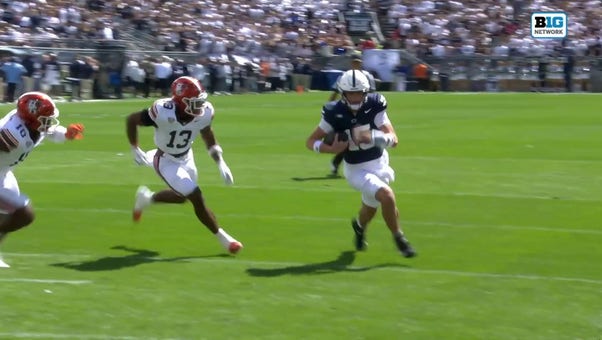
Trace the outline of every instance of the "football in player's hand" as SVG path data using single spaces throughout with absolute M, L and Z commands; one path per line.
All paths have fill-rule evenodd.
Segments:
M 348 141 L 348 136 L 346 133 L 342 132 L 331 132 L 324 137 L 323 142 L 324 144 L 331 145 L 334 143 L 336 137 L 338 137 L 338 140 L 343 142 Z

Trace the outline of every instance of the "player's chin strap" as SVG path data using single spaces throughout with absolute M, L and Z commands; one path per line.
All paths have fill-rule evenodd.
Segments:
M 377 130 L 372 130 L 372 140 L 376 146 L 383 148 L 385 148 L 390 147 L 394 145 L 395 138 L 393 134 L 391 133 L 384 133 L 383 131 Z

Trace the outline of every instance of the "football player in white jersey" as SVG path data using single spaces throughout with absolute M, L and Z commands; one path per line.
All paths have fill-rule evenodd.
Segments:
M 394 180 L 394 171 L 389 165 L 389 157 L 386 148 L 395 147 L 398 143 L 397 136 L 386 112 L 387 104 L 385 97 L 378 93 L 369 93 L 370 83 L 363 73 L 358 70 L 349 70 L 342 75 L 338 83 L 341 97 L 339 101 L 327 103 L 323 108 L 321 121 L 306 141 L 306 147 L 319 153 L 344 153 L 344 174 L 350 185 L 361 193 L 362 204 L 357 217 L 352 219 L 351 225 L 355 234 L 355 246 L 358 251 L 366 249 L 365 235 L 368 224 L 374 217 L 379 206 L 386 224 L 392 234 L 394 242 L 401 254 L 408 258 L 416 256 L 416 253 L 406 238 L 402 230 L 394 191 L 388 184 Z M 322 139 L 330 132 L 336 133 L 332 146 L 324 143 Z
M 186 76 L 175 79 L 171 85 L 172 98 L 157 99 L 150 108 L 129 115 L 126 122 L 127 136 L 131 146 L 135 162 L 140 165 L 152 166 L 169 188 L 155 193 L 145 186 L 139 187 L 136 193 L 133 215 L 134 221 L 139 221 L 143 210 L 153 203 L 183 203 L 189 200 L 192 204 L 197 217 L 218 239 L 224 248 L 234 255 L 243 247 L 242 243 L 236 240 L 220 227 L 213 213 L 207 206 L 197 182 L 198 175 L 191 146 L 199 133 L 207 148 L 209 154 L 217 164 L 221 175 L 227 185 L 233 184 L 234 178 L 223 157 L 223 150 L 216 141 L 211 125 L 214 115 L 214 109 L 211 103 L 207 101 L 208 94 L 197 79 Z M 138 138 L 138 126 L 151 126 L 155 127 L 154 140 L 157 149 L 145 152 L 140 149 Z
M 19 186 L 12 169 L 25 160 L 29 153 L 45 139 L 59 143 L 70 140 L 83 138 L 83 124 L 71 124 L 66 128 L 60 125 L 58 120 L 59 112 L 51 98 L 46 94 L 39 92 L 27 92 L 19 97 L 17 101 L 17 107 L 0 120 L 0 243 L 6 238 L 7 234 L 18 230 L 32 223 L 34 219 L 34 212 L 28 197 L 20 192 Z M 0 257 L 0 268 L 10 267 Z

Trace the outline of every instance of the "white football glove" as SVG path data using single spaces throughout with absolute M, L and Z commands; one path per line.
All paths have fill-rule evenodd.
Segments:
M 232 173 L 230 169 L 225 162 L 223 160 L 218 163 L 218 168 L 223 179 L 226 185 L 231 185 L 234 183 L 234 179 Z
M 132 149 L 132 154 L 134 158 L 134 161 L 137 165 L 152 166 L 153 164 L 152 160 L 148 158 L 146 152 L 143 151 L 143 150 L 136 146 L 132 146 L 131 151 Z
M 372 135 L 371 137 L 373 142 L 376 146 L 381 148 L 385 148 L 393 146 L 394 142 L 394 135 L 389 133 L 385 133 L 379 130 L 373 130 L 371 131 Z

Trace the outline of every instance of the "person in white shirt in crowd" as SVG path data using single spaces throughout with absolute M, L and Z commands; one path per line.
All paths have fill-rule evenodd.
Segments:
M 171 63 L 172 59 L 166 56 L 163 56 L 160 62 L 155 63 L 155 78 L 156 82 L 155 87 L 160 92 L 162 96 L 167 96 L 169 89 L 169 80 L 173 72 L 172 65 Z

